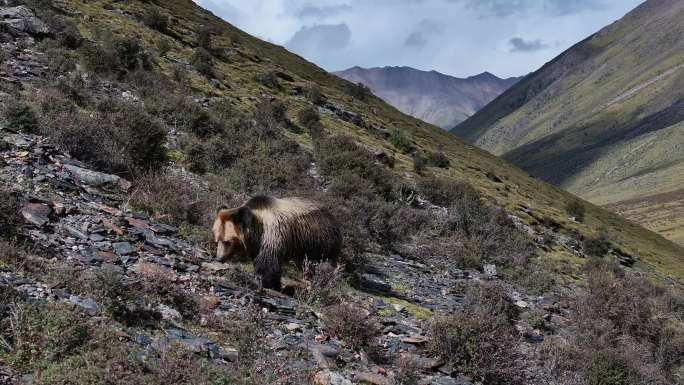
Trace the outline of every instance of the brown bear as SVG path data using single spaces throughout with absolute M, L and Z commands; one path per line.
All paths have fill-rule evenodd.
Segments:
M 254 262 L 255 273 L 261 278 L 261 287 L 280 290 L 281 269 L 283 264 L 293 260 L 300 268 L 306 258 L 311 261 L 326 261 L 335 262 L 340 252 L 342 241 L 342 235 L 338 224 L 329 211 L 314 202 L 299 198 L 277 198 L 265 196 L 257 196 L 249 200 L 240 207 L 231 209 L 223 207 L 219 209 L 213 226 L 214 239 L 217 243 L 217 258 L 223 261 L 238 253 L 251 258 Z

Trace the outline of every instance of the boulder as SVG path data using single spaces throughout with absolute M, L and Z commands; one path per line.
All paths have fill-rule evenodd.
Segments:
M 107 185 L 116 185 L 125 190 L 127 190 L 131 187 L 131 183 L 115 175 L 108 174 L 86 169 L 73 165 L 64 165 L 64 168 L 71 173 L 74 178 L 85 184 L 96 187 Z
M 41 227 L 45 225 L 49 221 L 49 217 L 53 210 L 48 206 L 44 204 L 38 203 L 28 203 L 22 207 L 21 212 L 22 215 L 26 221 L 36 226 Z
M 0 25 L 2 25 L 13 35 L 29 34 L 34 35 L 50 35 L 50 28 L 41 20 L 26 6 L 15 6 L 17 7 L 0 8 Z
M 343 377 L 341 374 L 327 370 L 316 373 L 312 382 L 316 385 L 351 385 L 352 383 L 351 381 Z

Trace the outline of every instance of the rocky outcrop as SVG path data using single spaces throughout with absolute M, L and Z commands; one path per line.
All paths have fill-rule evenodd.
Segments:
M 0 28 L 4 29 L 14 36 L 18 36 L 24 34 L 28 34 L 38 36 L 42 36 L 50 34 L 50 30 L 48 26 L 34 14 L 32 10 L 25 6 L 15 6 L 17 7 L 0 8 Z
M 428 264 L 408 260 L 398 255 L 368 255 L 369 262 L 360 278 L 360 291 L 345 298 L 378 322 L 379 332 L 374 342 L 380 359 L 369 361 L 365 352 L 355 350 L 329 334 L 324 318 L 292 297 L 267 291 L 259 292 L 227 278 L 236 266 L 215 262 L 210 253 L 181 236 L 177 229 L 126 206 L 129 183 L 121 178 L 94 171 L 56 148 L 47 140 L 38 136 L 8 133 L 0 130 L 0 139 L 10 145 L 0 155 L 6 165 L 0 169 L 0 182 L 23 198 L 21 213 L 26 223 L 22 232 L 35 248 L 50 251 L 45 257 L 79 270 L 114 271 L 133 281 L 147 274 L 163 272 L 181 290 L 200 296 L 216 315 L 237 315 L 250 303 L 264 310 L 269 328 L 268 342 L 273 349 L 295 353 L 308 352 L 307 359 L 300 365 L 313 373 L 314 383 L 325 385 L 346 385 L 362 381 L 375 384 L 395 384 L 398 358 L 413 361 L 421 384 L 469 384 L 437 357 L 433 357 L 427 349 L 427 317 L 458 311 L 462 303 L 462 293 L 454 288 L 475 284 L 481 280 L 497 279 L 494 266 L 487 266 L 484 273 L 474 270 L 459 270 L 438 258 Z M 229 341 L 219 341 L 192 331 L 192 325 L 185 323 L 179 309 L 159 303 L 154 310 L 161 318 L 174 325 L 161 334 L 152 330 L 128 330 L 120 326 L 123 338 L 133 341 L 150 354 L 159 354 L 176 345 L 219 362 L 234 362 L 240 357 Z M 103 306 L 94 300 L 0 268 L 0 282 L 40 301 L 61 301 L 79 307 L 92 317 L 103 317 Z M 555 305 L 544 298 L 526 296 L 511 289 L 511 300 L 524 311 L 551 309 Z M 543 341 L 543 333 L 520 321 L 519 329 L 529 345 Z M 0 380 L 10 378 L 0 369 Z M 383 367 L 372 363 L 383 362 Z

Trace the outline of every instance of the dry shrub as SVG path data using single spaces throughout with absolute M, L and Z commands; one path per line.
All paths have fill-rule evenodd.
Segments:
M 320 116 L 317 109 L 314 107 L 308 107 L 298 112 L 298 122 L 304 127 L 308 129 L 315 125 L 320 124 Z
M 451 163 L 449 158 L 442 152 L 427 152 L 427 163 L 431 166 L 445 169 L 450 167 Z
M 208 189 L 196 186 L 192 181 L 186 180 L 180 176 L 167 172 L 165 173 L 154 173 L 146 174 L 134 181 L 134 187 L 128 202 L 133 208 L 146 212 L 163 221 L 177 226 L 186 223 L 196 225 L 207 224 L 215 208 L 221 206 L 209 196 Z
M 162 124 L 150 115 L 139 104 L 128 102 L 113 101 L 100 105 L 103 110 L 89 114 L 70 110 L 53 113 L 45 116 L 46 133 L 52 137 L 56 144 L 78 159 L 101 171 L 127 175 L 136 175 L 158 169 L 166 162 L 166 150 L 164 146 L 166 139 L 166 131 Z
M 466 183 L 432 176 L 428 176 L 419 180 L 418 186 L 419 190 L 424 197 L 433 203 L 440 206 L 448 207 L 457 202 L 472 202 L 480 199 L 480 194 L 470 185 Z
M 582 249 L 584 253 L 592 257 L 603 257 L 610 251 L 611 247 L 611 243 L 608 236 L 606 232 L 600 230 L 597 234 L 583 238 L 582 243 Z
M 2 332 L 3 340 L 9 345 L 11 354 L 8 360 L 11 367 L 19 371 L 30 371 L 43 367 L 48 363 L 61 360 L 78 353 L 79 349 L 87 342 L 89 329 L 83 322 L 83 315 L 65 305 L 49 304 L 45 306 L 24 304 L 20 303 L 12 307 L 7 317 L 2 320 Z
M 416 360 L 413 356 L 403 354 L 399 356 L 396 360 L 396 368 L 397 366 L 395 381 L 397 385 L 418 385 L 420 377 L 420 368 Z
M 368 199 L 390 199 L 393 190 L 394 176 L 377 163 L 373 155 L 368 151 L 358 146 L 352 138 L 344 136 L 334 136 L 330 137 L 322 137 L 315 142 L 315 151 L 318 169 L 331 183 L 330 189 L 334 194 L 346 199 L 353 197 L 362 197 Z
M 368 311 L 354 304 L 348 303 L 327 307 L 324 311 L 324 318 L 326 330 L 333 336 L 341 340 L 351 348 L 355 350 L 368 349 L 373 349 L 374 340 L 378 336 L 379 330 L 375 321 Z
M 458 265 L 463 268 L 481 268 L 484 263 L 494 263 L 513 268 L 513 272 L 520 272 L 527 268 L 530 259 L 535 254 L 535 249 L 527 235 L 520 229 L 502 208 L 485 203 L 473 187 L 465 183 L 434 178 L 424 178 L 419 186 L 424 195 L 434 202 L 449 207 L 446 211 L 438 212 L 433 222 L 425 226 L 430 232 L 421 236 L 422 242 L 418 245 L 427 254 L 453 257 Z
M 333 266 L 327 262 L 315 263 L 305 260 L 303 268 L 303 275 L 310 280 L 310 287 L 297 291 L 297 298 L 302 302 L 308 305 L 325 306 L 332 304 L 330 303 L 338 302 L 341 296 L 341 286 L 343 282 L 343 274 L 344 268 L 340 265 Z
M 467 293 L 463 310 L 449 315 L 436 318 L 430 326 L 430 340 L 429 347 L 431 351 L 453 365 L 458 371 L 472 375 L 486 384 L 523 384 L 521 364 L 517 346 L 520 341 L 513 324 L 518 312 L 506 294 L 504 288 L 496 284 L 482 284 Z
M 625 274 L 617 265 L 601 260 L 594 260 L 586 265 L 587 290 L 577 300 L 571 329 L 566 341 L 551 343 L 543 350 L 545 362 L 554 363 L 551 367 L 553 375 L 566 376 L 570 372 L 579 373 L 585 382 L 592 385 L 615 384 L 668 384 L 676 381 L 677 372 L 684 362 L 684 326 L 681 321 L 681 308 L 676 304 L 682 302 L 674 295 L 680 295 L 632 274 Z
M 97 34 L 98 43 L 87 43 L 82 46 L 80 50 L 81 57 L 84 63 L 86 68 L 93 72 L 106 74 L 111 73 L 124 73 L 141 69 L 152 69 L 152 60 L 150 56 L 146 51 L 140 39 L 134 36 L 117 36 L 108 31 L 102 31 Z
M 21 223 L 19 216 L 19 202 L 16 195 L 0 187 L 0 239 L 11 240 L 17 235 L 17 228 Z

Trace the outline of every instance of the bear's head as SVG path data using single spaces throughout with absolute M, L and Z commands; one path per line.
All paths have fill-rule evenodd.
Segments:
M 251 224 L 253 214 L 249 208 L 243 206 L 238 208 L 231 209 L 224 207 L 218 209 L 213 227 L 213 231 L 214 239 L 217 244 L 216 256 L 219 260 L 224 261 L 237 254 L 246 254 L 245 232 L 248 232 Z

